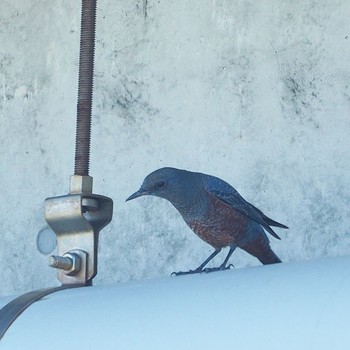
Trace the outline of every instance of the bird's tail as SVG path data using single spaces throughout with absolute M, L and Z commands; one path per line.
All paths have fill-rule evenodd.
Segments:
M 269 226 L 279 227 L 281 228 L 288 229 L 288 226 L 287 226 L 276 221 L 268 217 L 260 210 L 254 206 L 252 205 L 257 212 L 258 210 L 258 212 L 265 223 Z
M 269 264 L 280 263 L 282 262 L 278 256 L 274 253 L 270 246 L 269 240 L 267 238 L 265 234 L 264 235 L 260 235 L 258 236 L 254 239 L 249 241 L 243 245 L 240 246 L 240 248 L 246 251 L 250 254 L 254 256 L 263 264 Z

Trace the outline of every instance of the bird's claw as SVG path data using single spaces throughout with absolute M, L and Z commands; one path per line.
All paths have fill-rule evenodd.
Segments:
M 203 271 L 207 273 L 209 273 L 219 271 L 228 270 L 235 267 L 233 266 L 235 265 L 230 264 L 227 266 L 222 266 L 211 268 L 205 268 Z
M 235 265 L 231 264 L 227 265 L 229 266 L 221 266 L 212 268 L 198 269 L 186 271 L 173 272 L 172 271 L 171 276 L 177 276 L 193 274 L 202 273 L 204 272 L 207 273 L 218 271 L 228 270 L 235 267 L 233 266 Z
M 172 271 L 171 276 L 178 276 L 191 274 L 195 274 L 204 272 L 204 270 L 202 269 L 195 269 L 197 270 L 181 271 L 177 272 L 173 272 Z

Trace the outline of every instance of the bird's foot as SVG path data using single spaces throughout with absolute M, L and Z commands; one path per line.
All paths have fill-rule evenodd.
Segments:
M 203 272 L 208 273 L 219 271 L 228 270 L 235 267 L 231 264 L 227 266 L 222 265 L 218 267 L 210 268 L 205 268 L 203 271 Z
M 193 274 L 202 273 L 204 272 L 207 273 L 218 271 L 228 270 L 229 269 L 234 268 L 234 265 L 231 264 L 227 266 L 222 265 L 218 267 L 214 268 L 207 268 L 203 269 L 198 268 L 194 270 L 184 271 L 174 272 L 170 275 L 173 276 L 177 276 Z
M 195 274 L 204 272 L 204 270 L 202 269 L 196 269 L 194 270 L 185 271 L 173 272 L 172 271 L 171 276 L 179 276 L 184 275 Z

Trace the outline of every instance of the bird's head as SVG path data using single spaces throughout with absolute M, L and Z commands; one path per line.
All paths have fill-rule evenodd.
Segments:
M 127 201 L 146 195 L 151 195 L 159 197 L 166 199 L 175 204 L 182 199 L 181 197 L 187 192 L 185 188 L 189 187 L 190 176 L 191 172 L 183 170 L 168 167 L 159 169 L 149 174 L 144 180 L 139 190 L 126 199 Z

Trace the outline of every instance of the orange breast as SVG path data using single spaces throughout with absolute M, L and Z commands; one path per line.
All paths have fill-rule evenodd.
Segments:
M 241 235 L 245 234 L 249 218 L 233 208 L 226 205 L 214 197 L 211 197 L 210 202 L 211 202 L 205 215 L 202 216 L 201 219 L 196 219 L 188 223 L 191 229 L 203 240 L 215 248 L 219 248 L 236 244 L 237 237 Z

